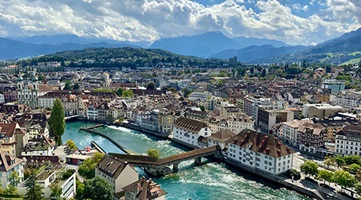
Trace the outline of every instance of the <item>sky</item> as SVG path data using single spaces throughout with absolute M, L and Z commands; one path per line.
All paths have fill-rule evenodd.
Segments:
M 228 37 L 235 37 L 240 36 L 280 40 L 291 45 L 312 45 L 334 38 L 361 27 L 361 0 L 0 0 L 0 37 L 24 37 L 38 35 L 74 34 L 83 37 L 92 37 L 105 38 L 124 41 L 154 41 L 160 38 L 199 34 L 212 31 L 220 31 Z

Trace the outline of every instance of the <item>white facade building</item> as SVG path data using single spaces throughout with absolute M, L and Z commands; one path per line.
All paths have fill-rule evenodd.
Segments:
M 187 144 L 192 147 L 194 147 L 198 146 L 198 138 L 201 136 L 205 137 L 209 137 L 211 134 L 211 129 L 203 122 L 183 117 L 179 117 L 174 123 L 173 128 L 173 139 L 182 143 Z
M 233 137 L 227 141 L 228 145 L 226 155 L 228 159 L 232 161 L 247 167 L 262 171 L 273 175 L 277 175 L 283 173 L 292 168 L 293 164 L 293 150 L 287 146 L 282 143 L 278 138 L 273 135 L 268 134 L 260 133 L 250 130 L 243 130 L 241 133 Z
M 361 125 L 347 125 L 340 131 L 336 134 L 335 147 L 335 153 L 341 155 L 356 155 L 361 156 Z

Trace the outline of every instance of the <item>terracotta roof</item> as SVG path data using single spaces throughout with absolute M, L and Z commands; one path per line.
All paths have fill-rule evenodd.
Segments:
M 47 92 L 52 91 L 52 87 L 48 86 L 50 85 L 44 84 L 39 84 L 39 92 Z
M 142 178 L 137 181 L 123 188 L 124 191 L 127 192 L 136 193 L 136 199 L 140 200 L 144 200 L 155 199 L 159 197 L 163 196 L 167 194 L 162 188 L 151 179 L 147 180 L 144 178 Z
M 7 137 L 12 137 L 15 131 L 16 125 L 16 123 L 7 124 L 1 123 L 0 124 L 0 131 L 1 133 L 5 132 Z
M 278 138 L 273 135 L 270 134 L 260 133 L 252 130 L 246 129 L 242 131 L 242 132 L 228 140 L 227 143 L 235 144 L 235 145 L 252 150 L 253 152 L 257 152 L 265 154 L 274 157 L 281 157 L 290 154 L 294 153 L 294 151 L 286 145 L 281 142 Z
M 315 124 L 307 122 L 304 123 L 296 130 L 303 133 L 304 133 L 308 131 L 308 130 L 313 132 L 311 133 L 314 135 L 320 135 L 321 132 L 327 129 L 323 126 L 319 124 Z
M 15 167 L 23 162 L 25 162 L 21 159 L 15 158 L 7 154 L 0 150 L 0 171 L 8 171 Z M 13 162 L 13 163 L 10 162 L 14 161 Z
M 208 138 L 215 141 L 224 142 L 231 138 L 232 137 L 236 136 L 237 135 L 233 132 L 227 129 L 223 129 L 213 134 L 209 137 Z
M 121 174 L 124 169 L 128 164 L 112 156 L 107 154 L 108 155 L 105 155 L 103 159 L 97 164 L 96 168 L 100 171 L 115 179 Z
M 361 138 L 361 125 L 348 125 L 346 126 L 341 130 L 336 134 L 338 135 L 344 135 L 348 137 L 357 137 Z
M 197 133 L 203 128 L 204 128 L 208 127 L 206 123 L 199 121 L 191 119 L 186 118 L 184 117 L 180 117 L 175 121 L 174 126 L 181 129 L 189 131 L 196 133 Z

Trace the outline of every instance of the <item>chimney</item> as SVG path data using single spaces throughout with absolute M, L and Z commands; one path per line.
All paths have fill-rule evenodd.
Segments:
M 268 146 L 266 149 L 266 154 L 269 154 L 270 150 L 270 148 Z
M 281 156 L 281 150 L 279 149 L 277 149 L 277 152 L 278 156 Z

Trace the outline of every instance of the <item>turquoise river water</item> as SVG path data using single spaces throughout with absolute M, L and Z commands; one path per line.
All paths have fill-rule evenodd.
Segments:
M 194 167 L 193 161 L 187 161 L 180 164 L 179 172 L 174 176 L 153 179 L 168 193 L 165 199 L 172 200 L 221 200 L 266 199 L 274 200 L 279 199 L 295 200 L 308 198 L 293 191 L 278 186 L 273 183 L 255 176 L 223 163 L 208 163 L 204 165 Z M 143 134 L 139 132 L 120 127 L 110 126 L 98 128 L 96 130 L 109 135 L 113 139 L 127 149 L 143 154 L 150 148 L 158 149 L 161 157 L 164 157 L 189 150 L 171 141 L 160 139 L 156 137 Z M 66 131 L 62 137 L 64 142 L 69 139 L 73 139 L 79 148 L 83 148 L 90 145 L 91 141 L 95 141 L 107 152 L 123 153 L 109 141 L 99 136 L 82 131 L 78 128 L 94 125 L 93 123 L 78 121 L 75 122 L 67 122 L 66 127 Z M 145 176 L 144 172 L 138 168 L 139 173 Z

